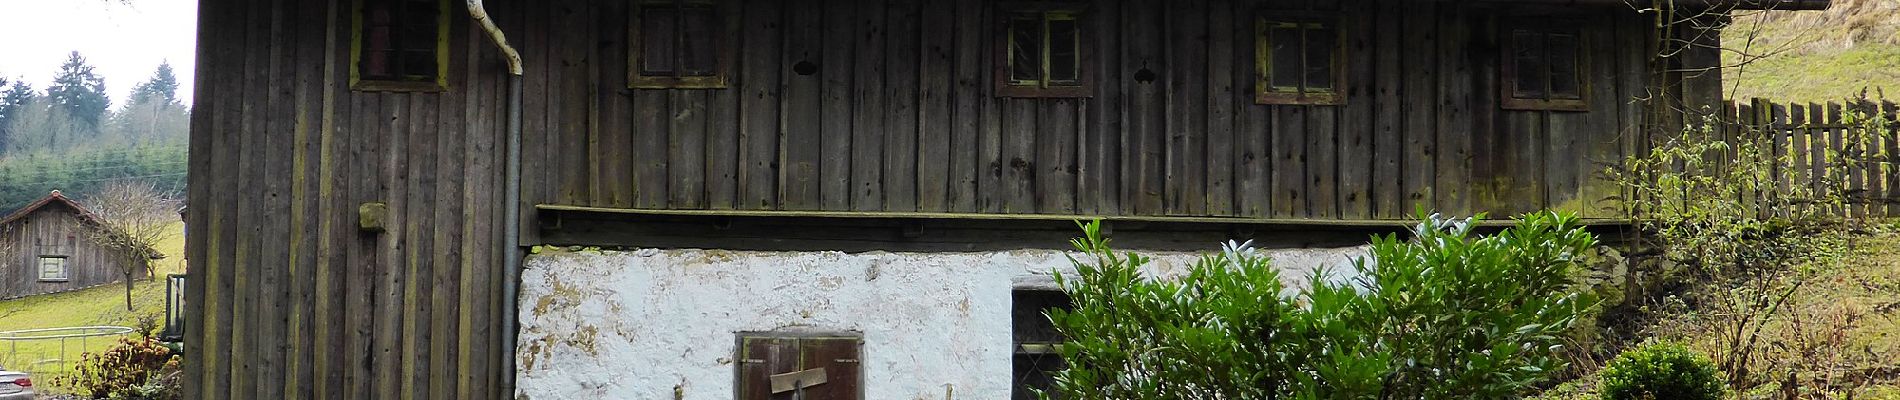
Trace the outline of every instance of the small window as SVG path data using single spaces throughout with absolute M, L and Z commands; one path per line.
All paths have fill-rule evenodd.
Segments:
M 997 88 L 1000 97 L 1089 97 L 1089 74 L 1084 65 L 1087 37 L 1081 21 L 1082 11 L 1078 9 L 1016 8 L 1005 11 L 997 47 L 1002 53 L 998 60 Z
M 39 280 L 43 282 L 66 282 L 69 278 L 67 268 L 67 257 L 63 256 L 44 256 L 40 258 L 39 269 Z
M 1277 14 L 1258 20 L 1256 31 L 1256 52 L 1258 76 L 1256 102 L 1262 104 L 1343 105 L 1344 70 L 1343 31 L 1338 29 L 1336 17 L 1293 15 L 1281 15 Z
M 365 91 L 439 91 L 445 89 L 448 63 L 449 1 L 444 0 L 357 0 L 354 27 L 354 68 L 352 72 L 352 89 Z
M 861 366 L 861 336 L 855 333 L 758 332 L 739 333 L 737 372 L 737 400 L 807 399 L 863 400 Z
M 724 50 L 725 44 L 729 42 L 720 8 L 712 2 L 703 0 L 664 0 L 641 3 L 636 9 L 635 22 L 632 26 L 630 86 L 637 88 L 722 88 L 726 86 L 727 67 L 730 57 Z
M 1063 337 L 1056 329 L 1046 313 L 1051 309 L 1071 310 L 1071 300 L 1064 292 L 1052 290 L 1018 290 L 1013 292 L 1012 327 L 1014 341 L 1013 358 L 1012 400 L 1036 400 L 1038 391 L 1048 391 L 1052 386 L 1052 374 L 1067 367 L 1059 352 Z
M 1548 18 L 1533 18 L 1509 26 L 1505 33 L 1506 55 L 1501 61 L 1503 109 L 1522 110 L 1587 111 L 1587 93 L 1580 31 L 1575 25 Z

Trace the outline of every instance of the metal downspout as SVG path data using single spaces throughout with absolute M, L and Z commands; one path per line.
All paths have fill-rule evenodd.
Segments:
M 501 364 L 499 386 L 501 398 L 515 398 L 516 375 L 515 352 L 517 343 L 518 317 L 517 295 L 521 265 L 524 255 L 520 241 L 520 215 L 521 155 L 523 76 L 524 72 L 521 56 L 509 43 L 504 34 L 493 22 L 486 11 L 482 0 L 466 0 L 467 9 L 471 17 L 505 57 L 508 69 L 506 104 L 506 151 L 503 208 L 503 267 L 501 302 L 501 355 L 506 358 Z

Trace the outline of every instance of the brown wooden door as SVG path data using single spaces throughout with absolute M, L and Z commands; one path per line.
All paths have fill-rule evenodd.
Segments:
M 757 336 L 741 336 L 738 375 L 738 400 L 862 400 L 860 361 L 861 338 L 856 337 L 807 336 L 801 337 Z M 776 390 L 773 382 L 776 375 L 781 381 Z M 811 383 L 815 379 L 824 383 Z

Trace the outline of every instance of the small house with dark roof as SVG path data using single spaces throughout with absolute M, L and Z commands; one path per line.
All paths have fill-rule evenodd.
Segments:
M 64 292 L 123 282 L 123 264 L 136 258 L 118 254 L 118 250 L 95 243 L 92 238 L 97 229 L 107 229 L 99 217 L 78 203 L 56 191 L 0 219 L 0 300 L 44 294 Z M 157 253 L 147 248 L 146 258 L 158 258 Z M 137 275 L 146 275 L 143 265 Z

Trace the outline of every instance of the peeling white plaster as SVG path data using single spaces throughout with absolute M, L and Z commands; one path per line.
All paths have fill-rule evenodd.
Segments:
M 949 392 L 962 399 L 1008 399 L 1011 370 L 1011 291 L 1017 287 L 1052 287 L 1051 273 L 1074 271 L 1064 251 L 1033 250 L 975 253 L 920 253 L 758 252 L 647 249 L 621 252 L 545 252 L 529 257 L 522 277 L 520 342 L 517 355 L 519 399 L 675 399 L 676 389 L 683 399 L 732 399 L 734 392 L 736 332 L 789 328 L 861 332 L 863 336 L 863 377 L 866 399 L 944 399 Z M 1363 255 L 1366 248 L 1263 250 L 1294 281 L 1319 265 L 1345 266 L 1348 257 Z M 1199 255 L 1184 253 L 1146 253 L 1155 260 L 1148 268 L 1153 277 L 1183 274 Z

